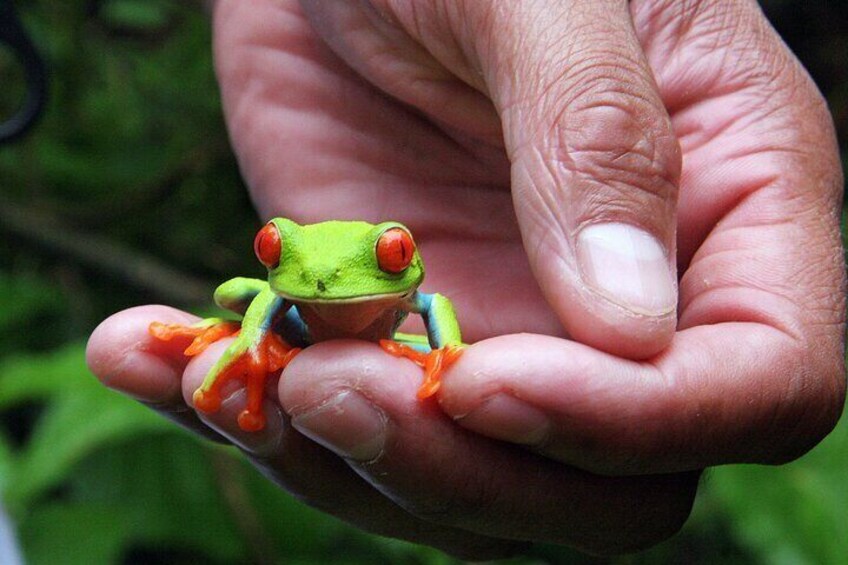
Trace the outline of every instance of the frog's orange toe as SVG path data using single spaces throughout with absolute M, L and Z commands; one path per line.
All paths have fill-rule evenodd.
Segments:
M 441 381 L 440 376 L 426 378 L 417 391 L 416 396 L 418 400 L 425 400 L 437 393 L 441 385 Z
M 243 431 L 252 432 L 258 432 L 265 428 L 266 418 L 262 412 L 252 412 L 246 409 L 238 415 L 238 425 Z
M 439 349 L 431 351 L 427 356 L 425 366 L 425 377 L 423 382 L 419 388 L 416 395 L 419 400 L 424 400 L 436 394 L 441 386 L 441 378 L 445 371 L 458 359 L 464 347 L 455 345 L 450 345 Z
M 419 400 L 424 400 L 436 394 L 441 386 L 441 378 L 443 374 L 460 356 L 463 349 L 463 345 L 450 345 L 424 353 L 406 345 L 389 340 L 382 340 L 378 343 L 386 352 L 394 356 L 407 358 L 424 368 L 425 375 L 424 380 L 417 391 L 416 395 Z
M 240 324 L 236 322 L 220 322 L 212 325 L 205 329 L 196 337 L 188 348 L 183 353 L 188 356 L 194 356 L 204 351 L 212 344 L 223 338 L 236 335 L 240 329 Z
M 409 346 L 392 340 L 383 339 L 379 341 L 380 347 L 389 354 L 396 357 L 406 358 L 414 362 L 424 368 L 428 354 L 417 350 Z
M 197 389 L 193 394 L 193 403 L 196 410 L 208 414 L 215 413 L 220 409 L 221 403 L 221 397 L 217 392 L 209 391 L 205 391 L 201 389 Z
M 248 432 L 260 431 L 266 426 L 266 420 L 262 406 L 265 395 L 265 388 L 268 377 L 286 366 L 301 350 L 290 346 L 278 334 L 268 333 L 254 346 L 234 357 L 213 377 L 207 376 L 208 381 L 195 391 L 193 395 L 194 406 L 199 411 L 205 413 L 213 413 L 219 410 L 222 402 L 221 391 L 232 380 L 241 381 L 245 386 L 247 398 L 247 407 L 238 415 L 238 424 L 241 429 Z
M 161 341 L 169 341 L 180 338 L 193 340 L 183 352 L 188 356 L 194 356 L 202 352 L 211 344 L 223 338 L 236 334 L 240 329 L 240 324 L 236 322 L 220 322 L 205 326 L 201 326 L 177 324 L 167 324 L 159 322 L 152 322 L 148 327 L 148 331 L 151 336 Z
M 162 322 L 151 322 L 147 329 L 148 333 L 160 341 L 170 341 L 176 337 L 187 337 L 194 338 L 199 333 L 189 326 L 181 324 L 166 324 Z

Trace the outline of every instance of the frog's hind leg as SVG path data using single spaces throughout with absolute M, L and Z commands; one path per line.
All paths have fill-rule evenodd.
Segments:
M 245 351 L 227 351 L 207 375 L 205 380 L 192 396 L 195 409 L 205 413 L 213 413 L 219 410 L 222 402 L 222 389 L 233 379 L 244 383 L 247 395 L 246 407 L 238 416 L 239 427 L 245 431 L 258 431 L 264 428 L 266 420 L 262 407 L 267 379 L 271 375 L 283 369 L 302 349 L 290 346 L 275 332 L 265 332 L 260 341 Z
M 266 421 L 262 408 L 263 393 L 268 374 L 263 358 L 253 352 L 247 352 L 232 360 L 215 374 L 215 377 L 202 385 L 193 393 L 193 405 L 198 411 L 208 414 L 216 413 L 220 408 L 222 401 L 222 391 L 229 382 L 236 380 L 244 383 L 247 394 L 247 401 L 245 409 L 238 415 L 238 423 L 240 428 L 246 431 L 257 431 L 263 429 Z
M 262 406 L 267 378 L 272 374 L 284 368 L 302 349 L 290 347 L 278 334 L 268 333 L 261 343 L 260 348 L 265 350 L 259 362 L 249 362 L 245 372 L 245 382 L 247 394 L 247 401 L 245 409 L 238 415 L 238 423 L 240 428 L 245 431 L 258 431 L 264 428 L 266 421 Z

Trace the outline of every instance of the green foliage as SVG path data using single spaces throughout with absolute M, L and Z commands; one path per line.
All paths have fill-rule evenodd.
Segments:
M 0 222 L 5 230 L 0 242 L 0 264 L 9 265 L 15 275 L 42 281 L 56 281 L 75 298 L 60 328 L 78 336 L 111 311 L 153 298 L 175 302 L 167 292 L 179 284 L 158 282 L 130 252 L 123 257 L 107 252 L 105 242 L 136 253 L 140 250 L 204 281 L 218 281 L 223 273 L 252 272 L 257 266 L 242 249 L 249 249 L 258 222 L 241 185 L 237 166 L 229 148 L 212 67 L 209 22 L 198 3 L 163 0 L 105 0 L 100 2 L 42 0 L 18 4 L 23 20 L 48 62 L 51 80 L 48 110 L 29 136 L 14 145 L 0 147 Z M 0 88 L 0 109 L 16 103 L 14 88 Z M 13 81 L 16 75 L 0 69 L 0 76 Z M 92 277 L 92 270 L 107 276 Z
M 59 343 L 69 337 L 58 330 L 63 325 L 58 315 L 67 308 L 66 300 L 61 291 L 49 283 L 29 274 L 14 276 L 0 272 L 0 335 L 17 335 L 16 329 L 22 326 L 52 323 L 56 333 L 44 336 L 28 333 L 19 335 L 17 340 L 0 340 L 0 356 L 13 353 L 23 348 L 26 350 L 42 348 Z
M 5 375 L 0 384 L 0 409 L 27 401 L 39 401 L 46 404 L 27 440 L 26 450 L 17 457 L 7 479 L 14 488 L 9 490 L 5 497 L 6 502 L 12 512 L 27 506 L 39 494 L 61 482 L 73 467 L 96 449 L 111 442 L 164 426 L 164 422 L 134 403 L 115 401 L 115 394 L 96 384 L 81 364 L 82 354 L 78 347 L 56 352 L 44 358 L 23 358 L 0 365 L 0 374 Z
M 845 526 L 848 522 L 848 485 L 844 480 L 848 447 L 848 422 L 844 418 L 838 428 L 808 455 L 779 469 L 759 466 L 731 466 L 715 470 L 710 487 L 729 512 L 733 514 L 738 522 L 735 533 L 740 541 L 757 553 L 765 562 L 777 564 L 791 563 L 796 564 L 841 563 L 848 554 L 848 538 L 845 534 Z
M 112 26 L 118 28 L 133 29 L 139 32 L 154 32 L 163 28 L 168 22 L 172 5 L 166 3 L 147 0 L 115 0 L 106 4 L 101 10 L 101 17 Z

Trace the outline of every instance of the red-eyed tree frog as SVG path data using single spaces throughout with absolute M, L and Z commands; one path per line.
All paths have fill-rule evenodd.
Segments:
M 149 331 L 156 339 L 194 338 L 185 355 L 196 355 L 216 340 L 229 335 L 237 336 L 192 396 L 195 408 L 208 414 L 220 409 L 222 387 L 233 378 L 244 381 L 247 391 L 247 405 L 238 418 L 239 427 L 247 431 L 259 431 L 266 425 L 262 407 L 267 376 L 284 368 L 301 349 L 315 343 L 336 338 L 352 338 L 378 342 L 388 353 L 413 360 L 425 369 L 425 378 L 417 393 L 423 401 L 437 392 L 442 372 L 459 358 L 462 348 L 460 329 L 451 301 L 439 294 L 425 294 L 417 290 L 424 276 L 423 264 L 409 229 L 395 221 L 375 225 L 365 222 L 333 221 L 301 226 L 285 218 L 274 218 L 259 231 L 254 242 L 255 255 L 268 270 L 268 281 L 238 277 L 221 284 L 214 293 L 215 303 L 242 316 L 241 323 L 209 318 L 191 326 L 153 322 Z M 428 336 L 405 335 L 396 331 L 409 313 L 421 314 Z

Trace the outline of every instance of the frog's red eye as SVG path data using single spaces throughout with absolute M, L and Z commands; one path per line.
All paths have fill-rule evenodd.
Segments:
M 389 273 L 399 273 L 405 270 L 411 262 L 415 251 L 415 245 L 409 233 L 401 228 L 391 228 L 382 234 L 378 240 L 376 248 L 376 256 L 380 269 Z
M 279 265 L 282 245 L 280 235 L 276 227 L 273 223 L 267 223 L 257 234 L 254 241 L 254 250 L 259 261 L 269 269 L 273 269 Z

